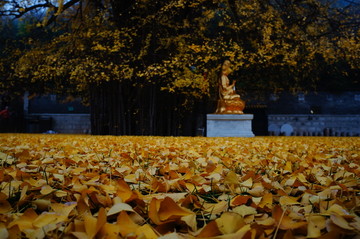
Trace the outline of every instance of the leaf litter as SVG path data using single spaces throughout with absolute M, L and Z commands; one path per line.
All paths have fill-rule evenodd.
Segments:
M 347 137 L 271 137 L 237 138 L 165 137 L 54 135 L 0 134 L 0 145 L 0 238 L 7 238 L 198 238 L 360 238 L 360 139 Z

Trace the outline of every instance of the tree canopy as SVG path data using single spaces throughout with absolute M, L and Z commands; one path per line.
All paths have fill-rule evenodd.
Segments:
M 26 42 L 21 57 L 15 61 L 13 66 L 15 79 L 48 85 L 50 90 L 66 88 L 85 91 L 89 84 L 103 81 L 118 80 L 128 80 L 139 86 L 151 83 L 160 84 L 163 90 L 174 91 L 199 97 L 209 92 L 211 74 L 226 57 L 233 62 L 241 88 L 285 89 L 309 87 L 314 83 L 322 69 L 337 62 L 346 62 L 350 70 L 358 70 L 359 62 L 359 18 L 355 3 L 339 7 L 326 1 L 311 0 L 291 1 L 258 0 L 254 1 L 214 1 L 210 0 L 176 1 L 86 1 L 82 0 L 60 1 L 39 1 L 2 1 L 2 14 L 21 19 L 29 15 L 37 17 L 31 21 L 37 26 L 60 32 L 47 42 L 32 37 L 31 41 Z

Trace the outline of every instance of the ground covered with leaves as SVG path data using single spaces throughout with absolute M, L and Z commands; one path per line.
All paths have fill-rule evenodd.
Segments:
M 0 145 L 0 238 L 178 238 L 360 238 L 360 138 L 310 137 L 197 138 L 167 137 L 136 137 L 52 135 L 0 134 Z

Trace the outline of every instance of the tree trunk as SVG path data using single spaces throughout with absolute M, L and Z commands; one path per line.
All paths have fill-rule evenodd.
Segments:
M 196 135 L 196 119 L 198 115 L 194 108 L 186 109 L 182 106 L 185 97 L 160 91 L 160 87 L 153 85 L 141 88 L 137 88 L 126 82 L 114 81 L 101 83 L 100 85 L 96 84 L 92 85 L 90 91 L 91 117 L 91 124 L 92 134 L 97 135 L 147 135 L 170 136 L 179 136 L 181 135 L 192 136 Z

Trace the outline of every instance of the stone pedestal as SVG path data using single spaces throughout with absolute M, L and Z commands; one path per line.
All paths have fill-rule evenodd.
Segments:
M 252 130 L 252 124 L 253 114 L 207 114 L 207 137 L 254 137 Z

